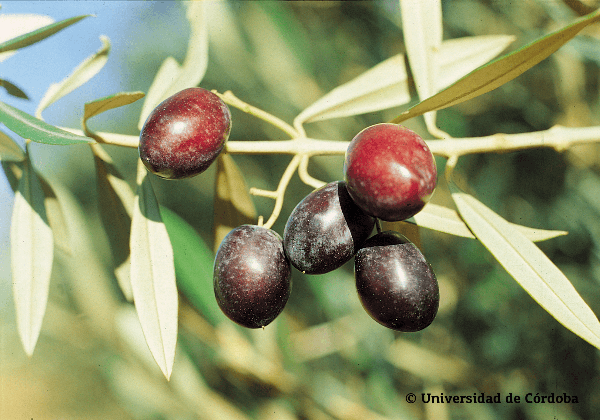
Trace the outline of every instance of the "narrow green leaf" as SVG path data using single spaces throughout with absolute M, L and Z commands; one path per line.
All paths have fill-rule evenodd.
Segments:
M 467 226 L 455 210 L 439 205 L 428 203 L 422 210 L 413 217 L 414 220 L 419 226 L 445 233 L 468 238 L 475 238 Z M 537 229 L 515 224 L 511 224 L 530 240 L 536 242 L 548 240 L 560 236 L 566 235 L 567 231 L 560 231 Z
M 227 154 L 221 154 L 217 160 L 217 174 L 215 180 L 214 221 L 214 250 L 216 251 L 224 237 L 228 234 L 230 230 L 240 225 L 245 224 L 255 223 L 256 219 L 256 211 L 252 200 L 249 194 L 244 178 L 232 157 Z
M 160 206 L 161 214 L 173 247 L 176 275 L 179 288 L 187 298 L 212 324 L 216 325 L 225 318 L 215 299 L 213 284 L 213 273 L 214 253 L 192 226 L 174 212 L 165 207 Z
M 76 135 L 58 128 L 0 101 L 0 123 L 2 123 L 8 128 L 25 139 L 29 139 L 36 142 L 54 145 L 68 145 L 82 143 L 91 143 L 95 141 L 88 137 Z
M 508 272 L 546 311 L 567 328 L 596 347 L 600 349 L 600 322 L 566 277 L 542 251 L 509 223 L 473 197 L 452 187 L 452 195 L 461 216 L 474 234 Z
M 139 170 L 137 195 L 134 202 L 130 241 L 131 263 L 131 284 L 135 306 L 149 348 L 155 360 L 167 379 L 170 377 L 174 361 L 178 326 L 178 298 L 172 245 L 161 217 L 159 207 L 149 178 L 142 165 Z
M 53 235 L 48 220 L 44 203 L 44 194 L 39 180 L 28 158 L 24 163 L 22 175 L 15 196 L 11 225 L 11 266 L 13 281 L 13 296 L 15 304 L 18 331 L 26 353 L 31 357 L 40 333 L 43 318 L 45 313 L 48 297 L 54 250 Z
M 10 82 L 6 80 L 2 79 L 0 79 L 0 86 L 4 88 L 7 92 L 9 95 L 20 98 L 29 100 L 29 98 L 26 93 L 17 86 Z
M 553 53 L 587 26 L 600 20 L 600 9 L 553 33 L 541 38 L 514 52 L 491 62 L 473 71 L 443 91 L 419 103 L 394 119 L 392 123 L 398 123 L 423 114 L 430 111 L 443 109 L 471 99 L 497 88 L 515 78 Z
M 515 41 L 516 37 L 507 35 L 485 35 L 483 36 L 473 36 L 447 40 L 442 42 L 440 50 L 436 53 L 436 62 L 439 64 L 440 68 L 436 82 L 436 92 L 442 90 L 477 68 L 487 63 L 508 47 L 511 43 Z
M 188 2 L 186 16 L 189 22 L 191 31 L 186 57 L 181 67 L 172 57 L 167 57 L 161 66 L 149 90 L 144 103 L 138 124 L 140 130 L 151 111 L 162 101 L 180 91 L 187 88 L 197 86 L 204 76 L 208 65 L 208 35 L 204 9 L 206 5 L 200 2 Z
M 0 44 L 0 53 L 20 49 L 38 42 L 76 23 L 85 18 L 94 15 L 82 15 L 76 17 L 70 18 L 45 26 L 41 28 L 17 37 L 9 40 Z
M 42 111 L 55 102 L 87 82 L 99 72 L 107 62 L 111 46 L 109 38 L 102 35 L 100 38 L 102 45 L 101 49 L 86 59 L 77 66 L 69 76 L 59 83 L 53 83 L 49 88 L 40 102 L 35 113 L 36 117 L 41 118 Z
M 120 288 L 127 300 L 133 301 L 133 293 L 131 288 L 130 271 L 130 246 L 129 242 L 131 229 L 133 206 L 135 195 L 128 183 L 124 180 L 111 158 L 99 144 L 91 144 L 96 170 L 96 182 L 100 217 L 109 241 L 115 269 L 115 274 Z
M 8 14 L 2 13 L 0 16 L 0 44 L 12 39 L 17 36 L 22 35 L 40 28 L 47 25 L 54 23 L 54 19 L 48 16 L 35 14 Z M 0 53 L 0 63 L 16 53 L 16 50 Z
M 322 97 L 299 114 L 296 118 L 296 122 L 310 122 L 374 112 L 408 103 L 410 99 L 407 74 L 403 55 L 399 54 L 380 63 L 348 82 L 337 87 Z
M 21 148 L 14 140 L 4 133 L 0 132 L 0 161 L 8 162 L 9 161 L 16 162 L 20 162 L 25 160 L 25 153 Z
M 84 105 L 84 118 L 83 116 L 84 123 L 90 118 L 112 109 L 130 104 L 144 97 L 146 95 L 142 92 L 121 92 L 89 102 Z

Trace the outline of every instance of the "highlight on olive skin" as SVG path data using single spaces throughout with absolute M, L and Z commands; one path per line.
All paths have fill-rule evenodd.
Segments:
M 253 225 L 241 225 L 232 230 L 222 241 L 215 257 L 213 283 L 217 303 L 225 315 L 233 321 L 247 328 L 259 328 L 267 326 L 283 311 L 291 292 L 291 266 L 285 255 L 281 236 L 269 228 Z
M 357 292 L 364 309 L 376 321 L 387 328 L 404 332 L 414 332 L 422 330 L 431 324 L 437 314 L 440 299 L 437 279 L 432 269 L 416 246 L 398 232 L 388 231 L 379 233 L 366 241 L 355 257 L 355 276 Z
M 368 214 L 385 221 L 399 221 L 407 219 L 419 212 L 429 200 L 433 193 L 437 182 L 437 169 L 433 155 L 421 137 L 407 128 L 395 124 L 383 123 L 371 126 L 358 133 L 351 142 L 347 150 L 344 166 L 344 174 L 349 194 L 360 208 Z
M 140 133 L 139 152 L 140 158 L 148 170 L 158 176 L 167 179 L 178 179 L 192 177 L 205 171 L 214 161 L 223 150 L 231 130 L 231 116 L 228 106 L 215 94 L 202 88 L 196 87 L 182 90 L 162 102 L 150 113 Z
M 290 215 L 286 224 L 283 237 L 285 252 L 294 267 L 306 274 L 322 274 L 330 272 L 338 268 L 351 259 L 373 230 L 375 222 L 374 218 L 366 214 L 353 202 L 348 193 L 344 181 L 334 181 L 308 194 L 295 208 Z

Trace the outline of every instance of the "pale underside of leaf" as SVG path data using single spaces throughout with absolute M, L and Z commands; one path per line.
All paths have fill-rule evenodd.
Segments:
M 584 301 L 567 278 L 542 251 L 509 223 L 473 197 L 455 190 L 452 195 L 461 216 L 475 235 L 509 273 L 541 306 L 563 325 L 596 347 L 600 349 L 600 324 L 596 316 Z
M 100 145 L 92 144 L 92 149 L 96 166 L 96 176 L 99 210 L 102 222 L 108 237 L 115 267 L 115 275 L 125 298 L 133 302 L 133 293 L 131 289 L 130 270 L 130 246 L 129 242 L 131 227 L 131 220 L 135 196 L 129 184 L 125 181 L 116 167 L 112 159 Z
M 208 64 L 208 32 L 204 14 L 205 2 L 187 2 L 188 7 L 186 16 L 190 24 L 191 32 L 186 57 L 181 67 L 173 57 L 168 57 L 163 62 L 150 87 L 143 105 L 137 129 L 142 129 L 144 123 L 151 111 L 161 102 L 167 98 L 184 89 L 197 86 L 204 77 Z
M 103 68 L 107 61 L 111 46 L 110 41 L 107 36 L 101 36 L 102 47 L 94 54 L 86 59 L 76 67 L 70 75 L 60 82 L 51 84 L 38 106 L 35 113 L 36 117 L 42 119 L 41 115 L 42 111 L 58 100 L 84 84 L 97 74 Z
M 440 50 L 442 42 L 442 13 L 441 0 L 400 0 L 402 19 L 403 35 L 410 65 L 415 82 L 417 92 L 421 100 L 437 93 L 437 83 L 440 66 L 436 59 L 436 54 Z M 425 115 L 425 120 L 430 133 L 435 129 L 435 112 Z
M 430 111 L 443 109 L 463 102 L 493 90 L 510 81 L 552 54 L 586 27 L 600 19 L 600 10 L 578 20 L 571 24 L 551 34 L 539 39 L 516 51 L 500 58 L 475 70 L 444 90 L 435 95 L 424 100 L 391 121 L 397 124 Z
M 21 148 L 14 140 L 4 133 L 0 132 L 0 161 L 9 162 L 7 161 L 20 162 L 25 159 L 25 153 Z
M 11 226 L 11 266 L 13 281 L 13 294 L 15 305 L 18 331 L 25 351 L 28 355 L 32 355 L 39 336 L 48 298 L 49 288 L 53 259 L 53 234 L 48 222 L 44 205 L 44 196 L 40 182 L 30 162 L 26 159 L 18 189 L 15 195 Z
M 310 122 L 375 112 L 408 103 L 410 99 L 407 74 L 403 55 L 399 54 L 380 63 L 348 82 L 337 87 L 304 110 L 296 118 L 296 122 Z
M 215 253 L 223 239 L 231 229 L 243 224 L 250 224 L 256 222 L 256 212 L 253 201 L 250 196 L 243 176 L 232 157 L 227 154 L 221 154 L 217 160 L 217 173 L 215 181 L 214 222 L 214 247 Z
M 455 210 L 436 204 L 428 203 L 422 210 L 413 217 L 414 220 L 419 226 L 445 233 L 463 237 L 475 239 L 474 236 Z M 510 223 L 519 231 L 530 240 L 536 242 L 543 241 L 566 235 L 566 231 L 547 230 L 528 227 Z
M 0 14 L 0 44 L 13 38 L 35 30 L 53 23 L 54 19 L 48 16 L 32 14 Z M 0 53 L 0 62 L 1 62 L 18 52 L 15 50 Z
M 158 205 L 148 175 L 140 179 L 134 204 L 131 231 L 130 249 L 131 253 L 131 284 L 135 305 L 149 349 L 166 378 L 170 377 L 174 361 L 178 326 L 178 302 L 172 246 L 165 227 L 162 222 Z

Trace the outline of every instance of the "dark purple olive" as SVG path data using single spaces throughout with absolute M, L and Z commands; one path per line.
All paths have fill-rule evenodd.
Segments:
M 416 246 L 405 237 L 397 232 L 387 231 L 378 234 L 367 240 L 355 256 L 355 271 L 356 287 L 361 303 L 368 314 L 381 325 L 398 331 L 411 332 L 422 330 L 433 322 L 439 308 L 439 289 L 436 277 L 432 269 Z
M 235 322 L 247 328 L 259 328 L 268 325 L 282 312 L 288 300 L 291 290 L 291 266 L 285 255 L 281 237 L 273 230 L 253 225 L 242 225 L 232 230 L 222 241 L 215 257 L 213 280 L 215 295 L 219 306 L 226 316 Z
M 375 223 L 374 218 L 365 214 L 351 199 L 346 189 L 345 181 L 337 181 L 328 184 L 314 191 L 305 197 L 296 207 L 289 216 L 284 232 L 284 249 L 291 263 L 299 270 L 308 274 L 323 274 L 338 268 L 351 259 L 371 233 Z
M 222 151 L 229 136 L 231 128 L 231 116 L 227 105 L 215 94 L 207 90 L 197 87 L 182 90 L 162 102 L 154 109 L 145 122 L 140 134 L 139 153 L 141 159 L 145 166 L 153 173 L 165 179 L 179 179 L 197 175 L 206 170 Z

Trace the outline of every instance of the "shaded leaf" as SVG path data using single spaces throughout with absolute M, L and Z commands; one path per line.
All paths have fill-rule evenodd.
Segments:
M 84 123 L 90 118 L 112 109 L 130 104 L 144 97 L 146 95 L 142 92 L 121 92 L 89 102 L 84 105 L 84 115 L 83 117 Z
M 172 57 L 167 57 L 161 66 L 147 94 L 142 110 L 138 126 L 140 130 L 151 111 L 163 100 L 184 89 L 198 85 L 204 76 L 208 65 L 208 36 L 204 13 L 205 2 L 188 2 L 186 16 L 190 24 L 191 32 L 186 57 L 181 67 Z
M 115 275 L 121 290 L 127 300 L 133 301 L 133 294 L 131 289 L 130 272 L 130 246 L 131 218 L 135 196 L 130 186 L 124 179 L 114 164 L 112 159 L 99 144 L 91 144 L 96 170 L 96 182 L 100 217 L 108 238 L 115 268 Z
M 440 69 L 436 82 L 436 92 L 441 90 L 447 87 L 478 67 L 486 63 L 498 55 L 514 41 L 516 37 L 508 35 L 489 35 L 487 36 L 474 36 L 447 40 L 443 42 L 440 49 L 436 55 L 436 61 L 439 65 Z
M 460 217 L 456 211 L 449 208 L 431 203 L 428 203 L 423 209 L 413 217 L 415 222 L 420 226 L 430 229 L 458 236 L 470 238 L 475 238 L 467 226 Z M 561 236 L 566 235 L 567 231 L 560 231 L 537 229 L 510 223 L 519 231 L 530 240 L 536 242 L 547 240 Z
M 462 217 L 474 234 L 518 283 L 548 312 L 563 325 L 596 347 L 600 349 L 600 322 L 566 277 L 544 253 L 521 233 L 501 217 L 470 195 L 459 192 L 453 187 L 452 196 Z
M 174 361 L 178 326 L 178 299 L 172 246 L 166 228 L 162 221 L 158 204 L 149 178 L 144 167 L 140 163 L 137 194 L 134 202 L 130 241 L 131 263 L 131 284 L 135 305 L 146 341 L 153 356 L 166 378 L 170 377 Z
M 191 303 L 214 325 L 226 318 L 218 306 L 214 295 L 213 280 L 213 273 L 214 253 L 192 226 L 168 208 L 160 206 L 161 214 L 173 247 L 176 275 L 179 288 Z
M 403 54 L 398 54 L 378 64 L 352 80 L 337 87 L 322 97 L 299 114 L 295 119 L 299 122 L 309 122 L 373 112 L 409 103 L 410 99 L 407 74 Z
M 550 55 L 585 28 L 600 19 L 600 9 L 551 34 L 539 39 L 516 51 L 491 62 L 473 71 L 443 91 L 421 102 L 392 120 L 393 123 L 399 123 L 413 117 L 418 116 L 430 111 L 443 109 L 463 102 L 488 92 L 512 80 Z
M 15 195 L 11 226 L 11 266 L 13 281 L 13 296 L 15 304 L 18 331 L 25 351 L 28 355 L 32 355 L 39 336 L 48 298 L 49 288 L 53 259 L 53 235 L 48 220 L 44 204 L 44 194 L 39 180 L 28 158 L 24 163 L 22 175 Z
M 18 162 L 25 160 L 25 152 L 21 148 L 14 140 L 4 133 L 0 132 L 0 160 L 7 162 L 9 161 Z
M 26 93 L 17 86 L 10 82 L 6 80 L 2 79 L 0 79 L 0 86 L 4 88 L 7 92 L 9 94 L 12 96 L 20 98 L 29 100 L 29 98 Z
M 436 59 L 436 53 L 440 50 L 442 43 L 442 13 L 441 0 L 400 0 L 403 34 L 410 66 L 415 83 L 417 92 L 421 100 L 437 93 L 437 83 L 440 70 L 439 64 Z M 436 117 L 434 112 L 425 116 L 426 123 L 430 132 L 434 131 Z
M 51 84 L 38 106 L 35 113 L 36 117 L 41 119 L 41 115 L 42 111 L 55 102 L 87 82 L 99 72 L 107 62 L 111 46 L 109 38 L 105 36 L 99 36 L 103 46 L 96 53 L 86 59 L 76 67 L 70 75 L 61 82 Z
M 90 143 L 95 141 L 88 137 L 80 136 L 58 128 L 0 101 L 0 122 L 14 132 L 22 137 L 36 142 L 54 145 L 68 145 L 82 143 Z
M 76 23 L 85 18 L 94 15 L 82 15 L 75 17 L 66 19 L 43 27 L 20 36 L 16 37 L 4 42 L 0 43 L 0 53 L 20 49 L 38 42 Z
M 54 23 L 54 19 L 48 16 L 33 14 L 0 14 L 0 42 L 3 43 L 17 36 L 22 35 L 40 28 L 47 25 Z M 0 53 L 0 62 L 8 58 L 17 52 L 14 50 Z
M 216 252 L 221 242 L 231 229 L 243 224 L 251 224 L 256 222 L 256 211 L 254 205 L 247 188 L 244 178 L 232 157 L 228 154 L 222 153 L 217 160 L 217 172 L 215 180 L 214 221 L 214 251 Z

